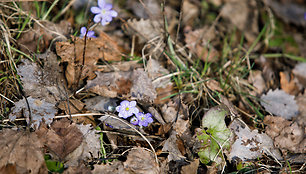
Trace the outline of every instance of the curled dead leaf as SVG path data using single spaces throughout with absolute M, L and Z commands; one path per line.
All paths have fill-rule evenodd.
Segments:
M 11 171 L 16 171 L 16 173 L 47 173 L 47 170 L 42 150 L 43 145 L 37 137 L 35 133 L 26 132 L 22 131 L 15 131 L 11 129 L 3 129 L 0 134 L 0 149 L 1 147 L 0 156 L 0 171 L 8 172 Z

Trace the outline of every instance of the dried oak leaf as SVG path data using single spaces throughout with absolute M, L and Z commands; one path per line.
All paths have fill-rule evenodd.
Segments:
M 231 0 L 226 2 L 221 11 L 221 16 L 231 21 L 239 30 L 243 31 L 247 39 L 250 43 L 253 43 L 257 37 L 258 31 L 258 13 L 256 1 L 235 0 Z
M 59 62 L 57 62 L 57 57 L 52 51 L 47 51 L 46 53 L 37 55 L 37 58 L 41 59 L 44 63 L 44 67 L 40 67 L 37 63 L 32 62 L 26 59 L 22 59 L 22 64 L 18 65 L 17 71 L 23 85 L 23 90 L 25 91 L 26 95 L 35 98 L 41 98 L 51 103 L 56 103 L 56 100 L 60 100 L 60 94 L 58 90 L 59 84 L 63 84 L 64 80 L 59 67 Z
M 295 153 L 305 153 L 306 151 L 306 140 L 304 134 L 305 136 L 305 125 L 300 125 L 296 122 L 285 120 L 284 118 L 280 117 L 266 116 L 263 122 L 267 125 L 266 130 L 266 131 L 269 136 L 274 139 L 274 145 L 279 148 L 288 150 Z
M 64 160 L 68 154 L 72 152 L 77 148 L 79 147 L 83 140 L 83 135 L 73 122 L 71 125 L 69 120 L 62 119 L 57 121 L 53 122 L 50 129 L 45 128 L 47 127 L 42 126 L 36 131 L 39 137 L 44 143 L 50 151 L 52 153 L 57 156 L 60 160 Z
M 267 111 L 272 113 L 278 116 L 281 116 L 287 119 L 291 119 L 293 117 L 297 116 L 298 112 L 298 107 L 295 100 L 294 101 L 294 96 L 290 95 L 286 93 L 282 90 L 277 89 L 273 91 L 271 90 L 269 90 L 267 94 L 261 96 L 261 105 L 264 106 Z
M 248 78 L 248 82 L 250 83 L 256 88 L 254 96 L 256 96 L 256 94 L 261 94 L 265 91 L 267 87 L 266 86 L 265 81 L 262 74 L 262 71 L 257 70 L 257 71 L 255 70 L 251 72 Z
M 144 19 L 140 19 L 139 21 L 136 19 L 129 19 L 125 25 L 123 26 L 124 30 L 127 34 L 131 36 L 135 35 L 138 36 L 139 40 L 139 44 L 144 43 L 159 36 L 161 37 L 163 34 L 163 30 L 158 21 L 154 20 Z
M 62 58 L 61 62 L 67 62 L 68 64 L 65 73 L 69 88 L 70 87 L 77 85 L 78 80 L 82 80 L 86 78 L 92 79 L 96 76 L 94 72 L 97 68 L 96 64 L 100 58 L 103 61 L 120 61 L 122 54 L 123 49 L 119 47 L 116 42 L 105 33 L 101 32 L 99 38 L 90 38 L 86 40 L 85 55 L 84 52 L 84 38 L 72 37 L 72 43 L 68 42 L 56 42 L 56 50 L 57 54 Z
M 72 166 L 76 166 L 80 165 L 80 161 L 84 161 L 90 158 L 98 158 L 101 147 L 100 140 L 100 135 L 96 133 L 96 130 L 89 124 L 85 125 L 81 124 L 77 124 L 76 127 L 81 134 L 81 137 L 83 137 L 83 140 L 79 146 L 71 153 L 65 158 L 67 160 L 66 165 Z
M 0 171 L 7 173 L 11 170 L 16 171 L 16 173 L 47 173 L 47 170 L 42 150 L 43 144 L 39 140 L 36 135 L 36 134 L 28 132 L 20 131 L 15 131 L 11 129 L 5 129 L 0 132 L 0 149 L 1 147 L 0 156 Z
M 37 51 L 42 52 L 44 52 L 49 46 L 53 39 L 66 39 L 66 37 L 65 36 L 69 34 L 71 27 L 70 28 L 70 23 L 65 20 L 61 21 L 59 24 L 55 24 L 49 21 L 44 20 L 46 21 L 40 21 L 39 24 L 35 21 L 33 29 L 31 29 L 23 33 L 17 42 L 20 47 L 20 50 L 25 53 L 33 52 L 36 53 Z
M 50 125 L 53 121 L 54 116 L 57 112 L 57 110 L 54 104 L 48 102 L 43 99 L 38 99 L 30 97 L 28 97 L 27 100 L 30 108 L 31 114 L 29 114 L 29 110 L 25 99 L 20 100 L 16 102 L 14 107 L 13 107 L 12 111 L 9 116 L 9 119 L 13 121 L 18 117 L 21 117 L 22 113 L 23 113 L 26 118 L 27 123 L 29 124 L 30 118 L 31 115 L 31 127 L 35 129 L 39 128 L 40 125 L 43 120 L 45 124 Z

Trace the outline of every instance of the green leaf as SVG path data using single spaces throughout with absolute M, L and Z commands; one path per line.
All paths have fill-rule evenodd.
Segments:
M 203 130 L 202 131 L 197 137 L 202 144 L 201 145 L 201 149 L 198 153 L 199 156 L 202 163 L 207 164 L 213 161 L 217 163 L 218 165 L 221 161 L 222 155 L 221 146 L 223 150 L 225 149 L 229 149 L 230 147 L 230 143 L 228 140 L 230 137 L 231 133 L 229 129 L 228 129 L 224 120 L 226 116 L 230 113 L 228 109 L 224 106 L 217 106 L 212 108 L 204 115 L 204 116 L 202 120 L 202 126 Z
M 63 163 L 57 161 L 51 160 L 51 156 L 49 155 L 45 155 L 45 159 L 46 165 L 49 171 L 51 172 L 62 173 L 64 171 L 64 167 Z

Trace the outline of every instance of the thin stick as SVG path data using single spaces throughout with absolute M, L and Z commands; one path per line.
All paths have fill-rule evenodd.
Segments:
M 0 93 L 1 98 L 2 97 L 13 104 L 16 104 L 14 102 Z

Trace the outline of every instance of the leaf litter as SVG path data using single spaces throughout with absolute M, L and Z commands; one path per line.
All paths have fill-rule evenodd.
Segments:
M 23 99 L 14 101 L 8 117 L 12 121 L 16 118 L 25 117 L 35 130 L 35 132 L 5 134 L 7 129 L 2 130 L 4 144 L 10 145 L 10 138 L 18 135 L 20 139 L 30 135 L 26 142 L 35 144 L 33 153 L 40 157 L 46 154 L 51 154 L 52 158 L 66 167 L 64 173 L 180 173 L 229 172 L 248 170 L 250 162 L 260 166 L 263 162 L 270 172 L 276 170 L 288 170 L 282 164 L 286 158 L 293 163 L 292 168 L 296 167 L 292 155 L 305 153 L 305 116 L 304 107 L 305 103 L 303 65 L 286 59 L 268 59 L 269 55 L 255 55 L 264 54 L 268 51 L 279 52 L 266 45 L 274 26 L 268 26 L 263 41 L 258 35 L 265 21 L 266 11 L 257 8 L 258 2 L 243 2 L 239 0 L 222 2 L 213 1 L 205 2 L 185 1 L 181 4 L 170 0 L 161 11 L 156 1 L 146 0 L 142 2 L 131 0 L 127 4 L 136 4 L 130 6 L 131 11 L 120 10 L 120 19 L 106 26 L 97 28 L 88 26 L 87 30 L 95 31 L 98 37 L 85 39 L 74 36 L 68 37 L 71 32 L 65 27 L 51 22 L 47 23 L 34 21 L 34 30 L 30 31 L 32 40 L 27 40 L 24 33 L 20 35 L 25 41 L 21 47 L 36 53 L 37 43 L 45 53 L 36 55 L 35 63 L 23 58 L 17 63 L 17 71 L 25 94 Z M 137 109 L 141 112 L 152 114 L 154 121 L 147 126 L 133 126 L 130 118 L 125 120 L 118 117 L 115 109 L 122 100 L 134 100 L 138 102 Z M 46 171 L 44 160 L 37 161 L 38 165 L 20 166 L 22 158 L 10 163 L 3 157 L 1 171 Z M 69 20 L 75 28 L 83 27 L 71 14 Z M 284 16 L 277 6 L 269 1 L 269 6 L 280 16 Z M 228 106 L 220 105 L 216 98 L 225 95 Z M 119 43 L 130 49 L 131 54 L 125 54 Z M 283 18 L 302 27 L 301 22 Z M 259 96 L 262 107 L 252 99 Z M 258 41 L 258 46 L 249 48 L 246 46 Z M 116 10 L 120 9 L 122 4 L 113 4 Z M 81 115 L 86 115 L 86 119 L 74 119 Z M 15 149 L 24 151 L 24 147 L 18 145 Z M 122 29 L 115 25 L 122 21 Z M 50 24 L 50 29 L 40 26 Z M 61 117 L 69 117 L 73 119 L 60 119 Z M 123 41 L 131 41 L 131 46 Z M 255 161 L 259 158 L 269 160 Z M 277 166 L 270 162 L 276 160 Z M 196 94 L 189 93 L 191 88 Z M 277 116 L 268 116 L 268 112 Z M 270 20 L 272 12 L 268 11 Z M 131 13 L 139 17 L 137 20 Z M 243 67 L 246 60 L 248 66 Z M 296 67 L 291 71 L 288 67 Z M 41 36 L 40 42 L 35 41 Z M 237 6 L 242 10 L 237 12 Z M 245 58 L 242 52 L 248 54 Z M 236 74 L 236 70 L 243 73 Z M 249 85 L 245 77 L 249 78 Z M 248 89 L 244 91 L 246 85 Z

